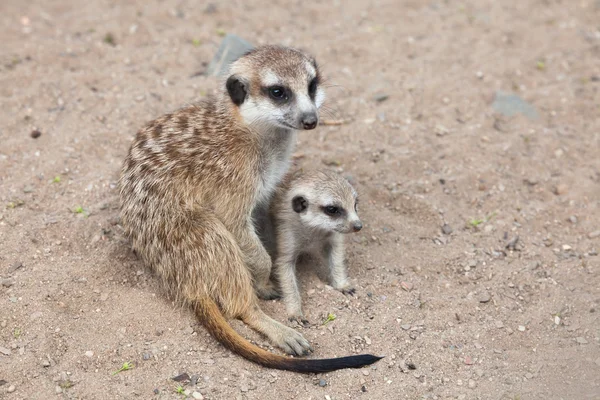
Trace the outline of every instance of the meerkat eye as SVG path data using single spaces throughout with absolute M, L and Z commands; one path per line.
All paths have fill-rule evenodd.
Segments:
M 318 84 L 318 77 L 314 77 L 309 84 L 308 91 L 309 95 L 313 100 L 315 96 Z
M 330 216 L 336 216 L 340 214 L 340 208 L 335 206 L 325 206 L 323 209 L 325 213 L 326 214 Z
M 283 100 L 287 99 L 287 97 L 286 92 L 284 88 L 279 86 L 273 86 L 268 89 L 269 94 L 272 99 L 277 100 Z

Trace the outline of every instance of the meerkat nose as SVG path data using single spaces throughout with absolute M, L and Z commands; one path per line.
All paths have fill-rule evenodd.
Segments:
M 361 221 L 357 221 L 353 223 L 353 230 L 356 232 L 360 231 L 362 229 L 363 225 Z
M 307 113 L 302 115 L 301 121 L 302 125 L 305 130 L 310 130 L 315 128 L 317 124 L 318 120 L 316 113 Z

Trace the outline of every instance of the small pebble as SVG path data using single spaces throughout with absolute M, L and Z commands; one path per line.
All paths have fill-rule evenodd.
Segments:
M 326 380 L 322 379 L 320 379 L 318 384 L 319 384 L 320 387 L 324 387 L 328 385 L 327 384 Z
M 50 362 L 47 360 L 43 360 L 41 365 L 46 368 L 49 367 L 50 367 Z
M 34 139 L 35 139 L 39 138 L 42 134 L 39 130 L 35 129 L 31 131 L 30 136 Z
M 577 337 L 576 340 L 577 343 L 580 344 L 587 344 L 588 342 L 585 338 L 581 337 Z
M 568 190 L 568 186 L 565 184 L 557 184 L 553 189 L 554 194 L 557 195 L 561 195 L 566 194 Z
M 90 358 L 93 357 L 94 353 L 91 351 L 86 351 L 85 354 L 85 356 Z
M 477 386 L 477 382 L 472 379 L 471 378 L 468 382 L 468 387 L 472 389 L 476 388 Z
M 8 393 L 12 393 L 16 391 L 16 389 L 15 385 L 10 385 L 7 390 Z
M 490 301 L 491 299 L 491 295 L 486 290 L 479 295 L 478 300 L 481 303 L 486 303 Z
M 555 316 L 554 318 L 554 322 L 556 325 L 560 325 L 561 319 L 559 316 Z
M 362 371 L 363 375 L 367 376 L 371 375 L 370 374 L 369 370 L 365 369 Z
M 200 400 L 204 399 L 203 395 L 199 392 L 196 391 L 192 392 L 192 397 L 195 399 Z
M 401 325 L 401 328 L 404 330 L 408 330 L 412 327 L 411 326 L 410 324 L 405 324 Z
M 525 377 L 530 380 L 533 379 L 533 374 L 529 373 L 526 373 Z
M 325 399 L 327 400 L 331 400 L 331 397 L 329 395 L 325 395 Z
M 389 97 L 389 95 L 384 93 L 380 93 L 373 96 L 373 100 L 377 102 L 382 102 L 388 99 Z
M 63 390 L 62 389 L 60 386 L 56 386 L 55 389 L 55 393 L 57 394 L 61 394 Z
M 3 347 L 0 346 L 0 353 L 4 355 L 9 356 L 11 355 L 11 350 L 7 348 Z
M 519 324 L 518 329 L 520 332 L 524 332 L 526 329 L 526 327 L 522 325 L 520 325 Z
M 600 230 L 595 231 L 591 232 L 588 234 L 588 238 L 591 239 L 597 238 L 600 237 Z
M 7 278 L 2 280 L 2 286 L 8 288 L 14 285 L 14 280 L 10 278 Z
M 444 224 L 441 229 L 443 234 L 450 235 L 453 231 L 452 227 L 450 225 L 446 224 Z
M 495 321 L 495 324 L 496 328 L 500 329 L 504 327 L 503 322 L 501 321 Z

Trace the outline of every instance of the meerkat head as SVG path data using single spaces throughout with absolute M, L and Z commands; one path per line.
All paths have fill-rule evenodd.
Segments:
M 317 171 L 303 174 L 300 178 L 292 183 L 290 194 L 292 210 L 298 215 L 299 219 L 303 225 L 313 229 L 330 232 L 347 233 L 360 231 L 363 225 L 358 215 L 358 199 L 357 192 L 347 180 L 332 172 L 326 171 Z
M 277 46 L 264 46 L 254 49 L 231 64 L 229 76 L 225 85 L 230 99 L 239 109 L 240 115 L 247 125 L 258 126 L 267 128 L 274 127 L 289 129 L 314 129 L 317 125 L 319 120 L 318 111 L 325 98 L 325 94 L 320 84 L 320 76 L 316 61 L 310 56 L 298 50 Z

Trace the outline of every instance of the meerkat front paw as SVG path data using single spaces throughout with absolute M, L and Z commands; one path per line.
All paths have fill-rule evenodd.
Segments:
M 282 331 L 279 339 L 276 344 L 276 345 L 282 349 L 287 353 L 291 355 L 298 356 L 303 356 L 307 355 L 313 351 L 312 347 L 311 347 L 309 342 L 299 333 L 292 329 L 288 327 L 284 327 Z

